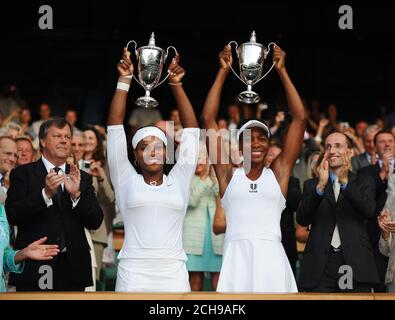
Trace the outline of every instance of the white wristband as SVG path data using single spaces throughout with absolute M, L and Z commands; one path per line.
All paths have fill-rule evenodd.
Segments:
M 128 92 L 130 87 L 130 84 L 129 84 L 122 82 L 118 82 L 117 85 L 117 89 L 122 90 Z

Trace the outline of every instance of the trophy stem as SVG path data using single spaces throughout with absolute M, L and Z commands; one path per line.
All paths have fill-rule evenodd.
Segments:
M 253 85 L 249 84 L 247 86 L 247 91 L 252 91 L 252 86 Z
M 145 91 L 145 96 L 143 97 L 141 97 L 136 100 L 136 104 L 141 107 L 150 108 L 154 108 L 158 106 L 159 105 L 157 101 L 154 98 L 150 97 L 150 91 L 148 90 Z

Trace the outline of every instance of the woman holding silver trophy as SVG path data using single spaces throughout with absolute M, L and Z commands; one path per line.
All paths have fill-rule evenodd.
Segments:
M 132 145 L 128 147 L 123 125 L 129 88 L 131 84 L 134 70 L 129 51 L 125 48 L 123 54 L 123 58 L 118 64 L 119 81 L 110 107 L 108 119 L 108 138 L 107 149 L 111 180 L 114 186 L 117 206 L 119 207 L 125 225 L 125 239 L 120 253 L 116 286 L 116 291 L 153 292 L 189 292 L 190 288 L 187 269 L 185 263 L 187 258 L 182 245 L 182 227 L 187 208 L 191 182 L 194 175 L 198 157 L 199 137 L 199 128 L 193 108 L 181 84 L 185 71 L 179 64 L 179 54 L 173 59 L 169 68 L 168 82 L 176 102 L 182 125 L 184 127 L 178 160 L 167 176 L 163 173 L 170 143 L 162 130 L 154 126 L 149 126 L 138 129 L 132 139 Z M 140 175 L 129 161 L 127 148 L 133 148 L 135 163 L 142 170 Z
M 219 55 L 220 68 L 206 99 L 202 116 L 204 127 L 208 130 L 207 148 L 218 179 L 222 205 L 226 213 L 226 228 L 222 266 L 217 291 L 222 292 L 246 292 L 277 293 L 298 292 L 293 273 L 281 242 L 280 219 L 286 200 L 289 179 L 295 162 L 301 150 L 306 123 L 307 115 L 299 95 L 288 74 L 285 65 L 285 53 L 278 46 L 274 46 L 273 62 L 283 85 L 292 119 L 282 152 L 273 162 L 269 168 L 265 168 L 265 160 L 270 144 L 270 132 L 266 124 L 256 119 L 248 119 L 239 125 L 237 136 L 240 152 L 243 158 L 243 166 L 234 170 L 229 164 L 230 160 L 224 153 L 224 143 L 219 133 L 216 118 L 219 110 L 222 88 L 231 69 L 232 59 L 231 46 L 227 45 Z

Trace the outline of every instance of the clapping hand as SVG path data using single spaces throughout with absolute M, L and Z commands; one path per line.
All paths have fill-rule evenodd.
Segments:
M 395 232 L 395 225 L 391 220 L 391 214 L 389 210 L 390 209 L 384 209 L 378 217 L 377 216 L 378 224 L 379 226 L 382 231 L 382 235 L 385 240 L 387 240 L 391 232 Z
M 320 192 L 324 192 L 325 186 L 327 185 L 329 177 L 329 167 L 328 156 L 329 155 L 325 154 L 323 159 L 317 169 L 319 175 L 319 179 L 317 187 Z
M 68 174 L 63 175 L 63 177 L 64 185 L 67 191 L 73 199 L 75 199 L 79 197 L 80 191 L 80 185 L 81 177 L 80 172 L 76 165 L 71 164 L 73 165 L 70 165 L 70 173 Z

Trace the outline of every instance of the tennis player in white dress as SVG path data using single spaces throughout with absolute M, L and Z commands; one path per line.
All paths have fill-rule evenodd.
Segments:
M 111 105 L 108 118 L 108 136 L 107 149 L 111 180 L 115 189 L 116 201 L 124 221 L 125 239 L 120 253 L 116 285 L 116 291 L 127 292 L 190 292 L 188 273 L 185 262 L 187 258 L 182 245 L 182 226 L 188 203 L 190 187 L 197 163 L 199 143 L 199 129 L 193 108 L 183 89 L 181 81 L 186 71 L 178 64 L 179 55 L 173 60 L 169 69 L 169 84 L 175 99 L 183 128 L 179 157 L 167 177 L 163 172 L 168 143 L 165 133 L 157 127 L 151 126 L 138 129 L 133 137 L 131 145 L 127 145 L 123 124 L 125 113 L 127 96 L 133 70 L 130 53 L 124 50 L 123 58 L 118 65 L 119 81 Z M 133 148 L 134 155 L 142 173 L 138 174 L 128 159 L 127 148 Z
M 286 95 L 292 121 L 285 139 L 283 151 L 273 162 L 270 168 L 265 168 L 265 159 L 270 143 L 270 131 L 264 123 L 255 119 L 247 120 L 241 124 L 237 136 L 240 151 L 243 157 L 243 166 L 233 171 L 232 166 L 222 160 L 227 158 L 222 154 L 225 149 L 216 121 L 223 85 L 232 64 L 231 48 L 227 45 L 219 55 L 220 67 L 214 83 L 209 91 L 204 107 L 202 118 L 205 129 L 212 129 L 213 133 L 208 133 L 208 149 L 219 183 L 222 204 L 226 214 L 226 227 L 223 260 L 217 291 L 222 292 L 290 293 L 298 291 L 293 273 L 281 242 L 280 220 L 285 204 L 289 178 L 294 164 L 301 150 L 306 123 L 306 113 L 298 93 L 291 81 L 285 67 L 285 53 L 278 46 L 274 48 L 273 60 L 278 74 L 282 82 Z

